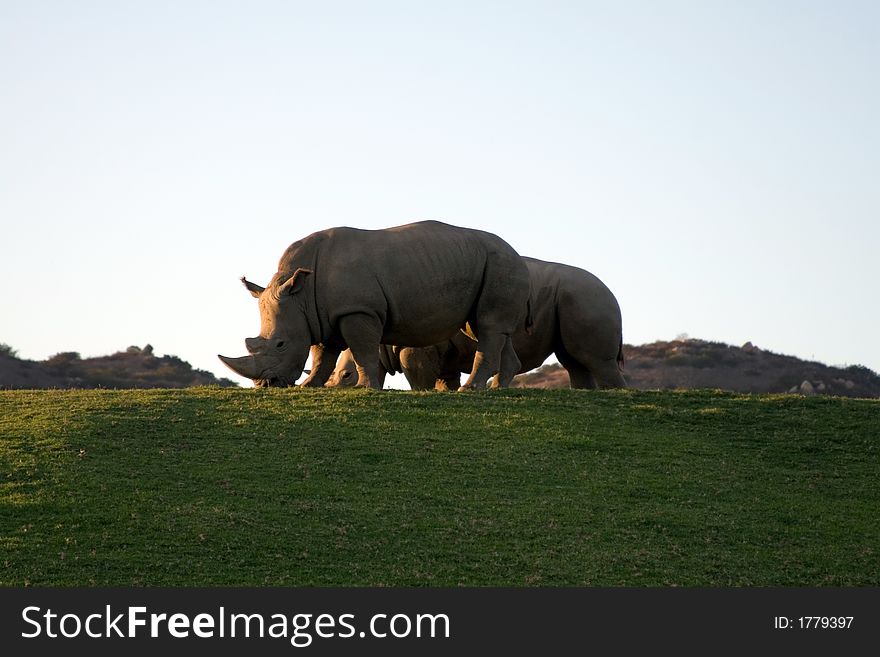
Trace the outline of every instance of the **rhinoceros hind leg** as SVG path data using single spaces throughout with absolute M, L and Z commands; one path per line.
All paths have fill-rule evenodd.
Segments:
M 587 370 L 580 367 L 568 369 L 570 380 L 571 388 L 576 389 L 595 389 L 597 386 L 594 376 Z
M 563 352 L 557 351 L 557 356 L 560 362 L 569 372 L 572 388 L 623 388 L 627 385 L 616 359 L 606 359 L 590 358 L 586 365 Z
M 594 389 L 597 387 L 595 379 L 590 370 L 572 358 L 567 358 L 557 353 L 560 362 L 567 371 L 570 379 L 570 387 L 574 389 Z
M 501 362 L 499 371 L 492 380 L 491 388 L 504 388 L 509 387 L 515 375 L 519 373 L 521 369 L 521 362 L 515 351 L 510 337 L 507 337 L 501 355 Z
M 462 391 L 476 389 L 484 389 L 489 378 L 493 376 L 499 372 L 505 340 L 509 342 L 509 337 L 502 334 L 483 332 L 479 337 L 477 349 L 474 359 L 472 371 L 465 383 L 458 389 Z
M 604 389 L 611 388 L 626 388 L 627 384 L 616 359 L 605 360 L 597 361 L 591 364 L 592 372 L 599 387 Z
M 493 251 L 487 255 L 482 289 L 473 315 L 468 320 L 469 334 L 473 333 L 477 338 L 478 345 L 470 376 L 461 389 L 484 389 L 488 378 L 499 374 L 498 380 L 493 382 L 493 386 L 509 384 L 509 380 L 505 381 L 515 359 L 516 364 L 510 377 L 517 373 L 519 362 L 511 343 L 510 335 L 524 327 L 527 314 L 530 283 L 528 268 L 520 256 L 512 257 L 499 251 Z M 505 346 L 509 350 L 504 354 Z

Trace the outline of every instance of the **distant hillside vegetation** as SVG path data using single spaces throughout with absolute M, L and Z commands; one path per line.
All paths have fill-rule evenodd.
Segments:
M 234 382 L 224 378 L 218 379 L 210 372 L 195 369 L 188 363 L 175 356 L 155 356 L 151 344 L 141 348 L 133 346 L 124 351 L 105 356 L 84 359 L 76 352 L 65 352 L 57 354 L 44 361 L 19 360 L 14 349 L 0 343 L 0 389 L 81 388 L 179 388 L 210 385 L 237 386 Z
M 683 339 L 671 341 L 660 341 L 640 346 L 624 345 L 625 364 L 624 373 L 629 386 L 638 389 L 687 389 L 708 388 L 750 393 L 785 393 L 818 394 L 873 398 L 880 397 L 880 376 L 868 368 L 858 365 L 841 368 L 766 351 L 748 342 L 741 347 L 696 339 Z M 568 373 L 559 364 L 548 364 L 533 372 L 516 377 L 513 385 L 518 387 L 565 388 L 569 386 Z

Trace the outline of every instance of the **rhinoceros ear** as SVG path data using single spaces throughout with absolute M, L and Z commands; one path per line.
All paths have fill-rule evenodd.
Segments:
M 279 298 L 295 294 L 301 290 L 305 283 L 307 276 L 313 274 L 313 270 L 302 268 L 298 268 L 294 274 L 282 284 L 278 287 L 278 294 Z
M 255 298 L 259 298 L 259 297 L 265 288 L 258 285 L 249 281 L 245 277 L 241 277 L 241 282 L 245 287 Z

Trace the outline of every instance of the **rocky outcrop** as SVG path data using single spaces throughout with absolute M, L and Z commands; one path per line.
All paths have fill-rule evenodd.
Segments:
M 667 342 L 663 341 L 637 346 L 624 345 L 626 364 L 624 372 L 629 386 L 640 389 L 670 389 L 711 388 L 754 393 L 789 393 L 809 395 L 833 395 L 855 397 L 880 397 L 880 376 L 863 366 L 833 367 L 767 351 L 747 342 L 740 347 L 695 339 L 682 339 Z M 559 388 L 568 387 L 568 373 L 557 364 L 551 364 L 515 378 L 514 385 L 526 387 Z
M 192 368 L 190 364 L 175 356 L 156 357 L 152 346 L 148 344 L 143 348 L 132 346 L 123 351 L 107 356 L 83 359 L 78 352 L 61 352 L 44 361 L 31 361 L 18 358 L 12 348 L 0 349 L 0 389 L 65 388 L 177 388 L 209 385 L 232 386 L 237 385 L 226 378 L 217 379 L 212 373 Z

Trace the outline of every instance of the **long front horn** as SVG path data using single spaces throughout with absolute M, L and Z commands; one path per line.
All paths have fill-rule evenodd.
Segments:
M 218 358 L 228 367 L 236 373 L 246 378 L 253 380 L 259 379 L 262 372 L 258 367 L 254 356 L 248 356 L 236 358 L 230 358 L 218 354 Z

